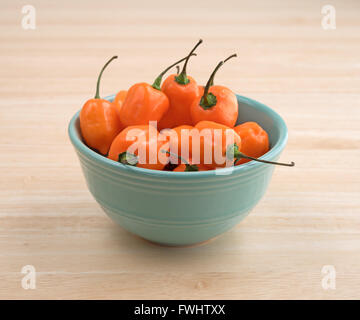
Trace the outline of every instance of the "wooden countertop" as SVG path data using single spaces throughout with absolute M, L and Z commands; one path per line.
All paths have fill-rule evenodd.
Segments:
M 21 26 L 23 1 L 4 0 L 0 6 L 0 166 L 0 298 L 113 299 L 159 298 L 304 299 L 360 298 L 360 44 L 359 1 L 330 1 L 336 10 L 336 30 L 324 30 L 321 26 L 323 1 L 187 1 L 175 2 L 63 1 L 31 1 L 36 10 L 36 30 L 24 30 Z M 102 97 L 141 81 L 152 81 L 165 66 L 185 54 L 200 37 L 205 41 L 189 67 L 189 73 L 204 84 L 215 63 L 236 51 L 239 56 L 220 71 L 216 81 L 230 87 L 236 92 L 253 98 L 273 107 L 285 118 L 289 129 L 289 143 L 280 160 L 297 162 L 295 168 L 276 168 L 271 184 L 265 197 L 246 219 L 231 231 L 207 245 L 193 248 L 173 249 L 151 245 L 116 226 L 102 211 L 88 192 L 77 158 L 67 136 L 67 125 L 71 117 L 94 92 L 97 74 L 106 59 L 116 53 L 121 58 L 104 73 L 101 89 Z M 27 264 L 36 268 L 36 289 L 23 290 L 21 270 Z M 323 290 L 321 269 L 328 264 L 336 269 L 336 289 Z

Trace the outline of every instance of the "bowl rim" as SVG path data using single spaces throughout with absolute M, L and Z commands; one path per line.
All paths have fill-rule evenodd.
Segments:
M 252 169 L 268 166 L 268 164 L 261 163 L 254 161 L 250 161 L 239 166 L 206 171 L 184 172 L 164 171 L 142 168 L 131 166 L 131 170 L 140 174 L 170 178 L 188 178 L 213 176 L 217 170 L 222 171 L 216 174 L 219 175 L 230 175 L 244 173 Z M 269 115 L 279 127 L 279 137 L 274 146 L 266 153 L 258 158 L 265 160 L 272 160 L 281 153 L 287 143 L 288 135 L 288 131 L 285 122 L 281 116 L 271 108 L 257 101 L 247 97 L 236 94 L 238 102 L 242 102 L 248 104 Z M 68 127 L 68 134 L 72 143 L 76 150 L 88 158 L 90 158 L 107 167 L 119 170 L 128 170 L 129 166 L 120 163 L 112 160 L 96 152 L 90 148 L 80 139 L 79 139 L 75 124 L 79 118 L 80 110 L 75 113 L 75 114 L 70 121 Z M 115 96 L 115 94 L 102 98 L 111 102 L 112 102 Z

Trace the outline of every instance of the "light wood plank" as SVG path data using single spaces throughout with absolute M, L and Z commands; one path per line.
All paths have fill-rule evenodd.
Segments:
M 37 10 L 37 30 L 25 32 L 20 26 L 22 1 L 2 0 L 0 9 L 0 299 L 96 299 L 176 298 L 197 299 L 225 298 L 232 299 L 360 299 L 360 45 L 359 0 L 331 1 L 337 11 L 337 30 L 325 31 L 321 28 L 321 1 L 238 1 L 159 1 L 71 1 L 53 2 L 41 0 L 31 1 Z M 94 92 L 97 73 L 107 57 L 118 53 L 121 60 L 106 71 L 101 90 L 103 97 L 139 81 L 151 81 L 164 67 L 184 54 L 199 37 L 206 40 L 189 67 L 189 72 L 204 84 L 216 62 L 236 51 L 239 57 L 219 71 L 217 82 L 231 87 L 234 91 L 270 105 L 284 117 L 289 129 L 289 142 L 281 160 L 297 162 L 295 169 L 277 168 L 266 196 L 247 218 L 231 231 L 207 245 L 193 248 L 171 249 L 152 245 L 119 228 L 107 218 L 89 194 L 76 157 L 67 136 L 67 125 L 70 118 Z M 21 268 L 29 263 L 37 269 L 37 290 L 23 290 Z M 337 272 L 336 290 L 324 290 L 321 285 L 323 265 L 333 265 Z

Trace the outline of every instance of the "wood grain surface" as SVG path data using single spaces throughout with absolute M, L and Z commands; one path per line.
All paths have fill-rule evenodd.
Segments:
M 360 1 L 255 1 L 81 1 L 18 1 L 2 0 L 0 6 L 0 297 L 4 299 L 106 299 L 191 299 L 219 298 L 238 299 L 360 299 Z M 277 167 L 266 196 L 245 220 L 232 230 L 209 244 L 193 248 L 173 249 L 152 245 L 122 230 L 103 213 L 88 191 L 76 156 L 67 136 L 67 126 L 71 117 L 95 91 L 96 77 L 105 60 L 116 53 L 121 58 L 104 73 L 101 90 L 104 97 L 139 81 L 152 81 L 164 67 L 185 54 L 200 37 L 204 43 L 189 66 L 189 73 L 204 84 L 216 62 L 236 51 L 239 58 L 228 63 L 218 74 L 216 82 L 230 87 L 236 92 L 260 101 L 272 107 L 284 117 L 289 129 L 289 142 L 280 160 L 297 162 L 295 168 Z M 336 8 L 336 30 L 323 30 L 321 9 L 327 3 Z M 22 6 L 32 4 L 36 10 L 36 30 L 22 29 Z M 27 264 L 36 268 L 36 289 L 23 290 L 21 269 Z M 336 290 L 322 288 L 322 267 L 332 265 L 336 271 Z

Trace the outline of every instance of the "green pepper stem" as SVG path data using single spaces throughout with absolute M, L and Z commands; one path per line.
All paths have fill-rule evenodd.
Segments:
M 161 149 L 161 152 L 164 153 L 165 153 L 175 158 L 177 158 L 183 162 L 185 163 L 183 164 L 190 165 L 188 161 L 181 156 L 171 152 L 167 150 Z
M 220 61 L 210 76 L 204 90 L 204 93 L 200 101 L 200 105 L 205 109 L 208 109 L 215 105 L 216 105 L 217 101 L 216 97 L 212 94 L 208 92 L 211 86 L 213 86 L 214 82 L 214 78 L 217 72 L 224 63 L 232 58 L 238 56 L 235 54 L 233 54 L 227 58 L 223 61 Z
M 168 67 L 162 72 L 159 75 L 155 80 L 152 86 L 154 89 L 161 90 L 161 87 L 160 87 L 162 79 L 165 73 L 169 71 L 169 70 L 175 66 L 188 58 L 188 56 L 185 57 L 174 63 Z M 196 56 L 197 55 L 193 53 L 192 56 Z
M 236 55 L 238 54 L 233 54 L 227 58 L 224 60 L 223 59 L 223 63 L 224 63 L 231 59 L 238 56 Z M 210 87 L 214 85 L 214 78 L 213 76 L 210 83 Z
M 238 56 L 237 55 L 236 53 L 231 55 L 223 61 L 224 63 L 231 59 Z
M 138 164 L 138 158 L 135 154 L 129 153 L 125 151 L 125 152 L 120 153 L 118 156 L 118 162 L 128 165 L 135 166 Z
M 235 144 L 231 146 L 230 145 L 228 150 L 230 153 L 232 158 L 235 158 L 236 160 L 234 164 L 236 164 L 239 160 L 243 158 L 252 160 L 268 164 L 278 165 L 291 167 L 295 166 L 295 163 L 294 162 L 288 163 L 284 163 L 269 161 L 260 159 L 245 155 L 239 151 L 237 144 Z
M 164 153 L 168 154 L 173 157 L 180 159 L 184 163 L 186 167 L 185 170 L 186 172 L 199 171 L 198 166 L 194 164 L 191 164 L 185 159 L 179 155 L 173 153 L 169 151 L 162 149 L 161 148 L 161 152 Z
M 99 75 L 98 78 L 97 82 L 96 89 L 95 99 L 100 99 L 99 91 L 100 83 L 101 78 L 103 73 L 106 68 L 113 60 L 118 58 L 118 56 L 113 56 L 112 58 L 108 60 L 101 70 Z
M 283 163 L 270 161 L 258 159 L 253 157 L 247 156 L 239 152 L 236 157 L 237 159 L 235 163 L 235 164 L 242 158 L 244 158 L 268 164 L 278 165 L 291 167 L 295 166 L 295 164 L 294 162 L 288 163 Z
M 213 71 L 205 87 L 203 97 L 204 101 L 207 103 L 207 96 L 210 88 L 213 82 L 214 77 L 216 73 L 224 63 L 223 61 L 220 61 L 216 67 Z
M 186 70 L 189 59 L 196 49 L 203 41 L 201 38 L 198 42 L 190 52 L 186 59 L 181 73 L 176 77 L 175 76 L 175 81 L 180 84 L 185 85 L 190 82 L 187 76 Z

